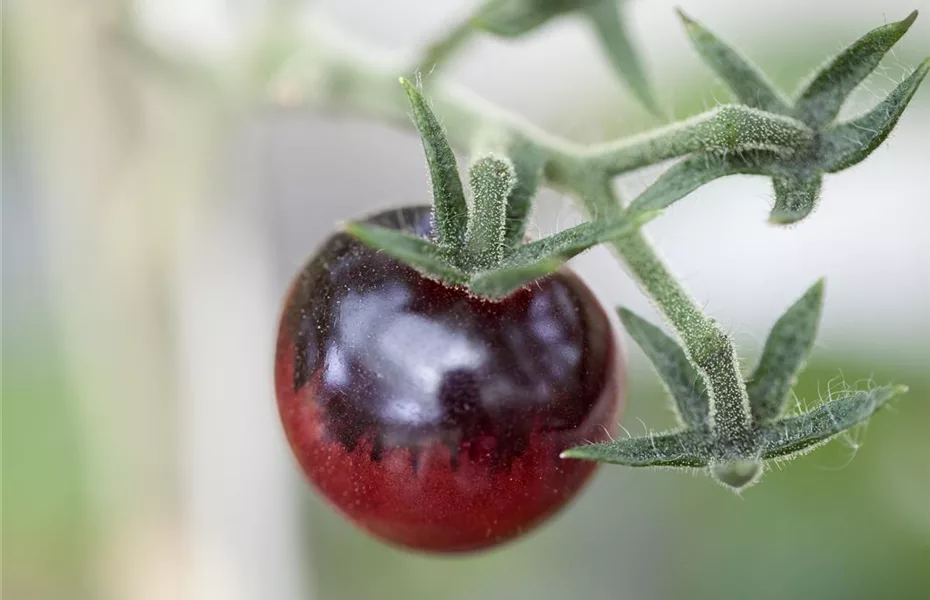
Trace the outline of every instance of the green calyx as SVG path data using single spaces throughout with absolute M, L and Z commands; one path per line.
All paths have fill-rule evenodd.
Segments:
M 841 107 L 852 92 L 878 65 L 881 60 L 908 30 L 917 17 L 915 10 L 905 19 L 871 30 L 813 73 L 792 100 L 775 88 L 760 70 L 738 51 L 727 45 L 699 23 L 678 11 L 691 41 L 704 60 L 724 82 L 744 106 L 788 118 L 812 131 L 809 144 L 789 155 L 761 148 L 733 154 L 710 151 L 696 154 L 668 170 L 630 206 L 640 210 L 661 209 L 683 197 L 698 187 L 719 177 L 735 174 L 767 175 L 772 179 L 776 202 L 770 214 L 770 223 L 789 224 L 802 220 L 812 212 L 818 202 L 824 174 L 840 171 L 856 164 L 866 158 L 889 134 L 930 69 L 930 59 L 925 60 L 883 100 L 870 111 L 849 121 L 835 122 Z
M 587 222 L 536 241 L 525 243 L 522 238 L 531 197 L 535 190 L 535 178 L 523 164 L 517 166 L 507 157 L 485 154 L 474 160 L 469 169 L 470 204 L 459 175 L 455 156 L 438 121 L 420 92 L 403 77 L 400 81 L 411 104 L 413 117 L 421 136 L 429 169 L 433 194 L 433 237 L 427 239 L 365 223 L 353 222 L 346 225 L 346 231 L 364 244 L 382 251 L 420 271 L 423 275 L 453 285 L 466 287 L 476 295 L 493 299 L 507 296 L 530 283 L 553 273 L 572 257 L 598 244 L 622 238 L 656 216 L 658 211 L 626 212 Z M 522 171 L 532 180 L 530 189 L 521 184 L 517 174 Z
M 791 415 L 784 415 L 792 387 L 811 350 L 822 310 L 824 285 L 822 280 L 816 283 L 779 318 L 767 338 L 762 356 L 747 382 L 746 389 L 750 407 L 748 435 L 736 441 L 726 433 L 713 409 L 715 399 L 703 383 L 699 368 L 678 343 L 655 326 L 625 309 L 618 309 L 622 323 L 653 365 L 674 403 L 680 426 L 677 430 L 573 448 L 563 453 L 562 457 L 588 459 L 630 466 L 706 468 L 714 479 L 730 489 L 739 490 L 756 483 L 762 475 L 765 460 L 785 460 L 804 453 L 865 421 L 895 396 L 908 391 L 905 386 L 888 386 L 856 391 L 831 399 L 810 410 Z

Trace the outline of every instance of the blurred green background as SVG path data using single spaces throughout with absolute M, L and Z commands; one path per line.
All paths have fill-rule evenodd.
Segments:
M 291 275 L 335 221 L 427 193 L 415 136 L 379 125 L 294 110 L 251 108 L 252 102 L 219 100 L 198 64 L 219 64 L 232 72 L 265 22 L 266 2 L 85 2 L 51 0 L 3 6 L 3 151 L 2 592 L 15 599 L 301 598 L 708 599 L 735 598 L 930 598 L 930 315 L 925 167 L 930 94 L 921 89 L 885 149 L 823 191 L 824 206 L 806 223 L 784 232 L 762 225 L 770 193 L 764 182 L 743 178 L 714 183 L 676 207 L 651 230 L 675 270 L 715 316 L 729 325 L 749 361 L 758 355 L 767 325 L 818 276 L 829 277 L 824 334 L 796 393 L 813 405 L 837 383 L 907 383 L 912 390 L 862 429 L 788 465 L 774 466 L 759 485 L 736 497 L 702 476 L 607 467 L 573 506 L 535 534 L 486 555 L 438 558 L 407 554 L 372 541 L 333 514 L 304 485 L 278 430 L 270 381 L 271 347 L 278 303 Z M 583 28 L 569 21 L 517 44 L 483 41 L 451 73 L 492 99 L 567 137 L 594 141 L 655 126 L 612 79 Z M 866 30 L 927 3 L 729 3 L 695 0 L 681 5 L 757 60 L 779 85 L 790 90 L 809 69 Z M 630 17 L 669 113 L 683 117 L 727 99 L 726 92 L 690 54 L 668 2 L 634 2 Z M 314 6 L 364 39 L 402 49 L 422 43 L 470 6 L 405 0 L 388 7 L 359 1 Z M 625 426 L 634 432 L 672 426 L 671 412 L 648 365 L 627 339 L 632 371 Z M 930 51 L 927 11 L 856 99 L 852 111 L 868 106 Z M 599 250 L 578 260 L 578 268 L 605 299 L 649 314 L 648 305 Z M 578 218 L 558 195 L 545 194 L 536 217 L 541 230 Z M 136 28 L 166 55 L 144 57 L 121 37 Z M 650 175 L 636 175 L 620 183 L 622 189 L 641 189 Z

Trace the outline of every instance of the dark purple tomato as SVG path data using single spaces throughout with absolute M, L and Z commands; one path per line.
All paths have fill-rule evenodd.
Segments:
M 411 548 L 440 552 L 470 551 L 495 545 L 531 530 L 569 501 L 592 475 L 597 463 L 559 458 L 560 451 L 588 441 L 603 441 L 614 427 L 624 395 L 624 372 L 615 335 L 605 312 L 585 284 L 566 269 L 500 301 L 491 302 L 425 278 L 412 269 L 339 233 L 331 237 L 300 273 L 287 296 L 278 336 L 275 371 L 278 406 L 288 440 L 309 481 L 354 523 L 386 541 Z M 386 212 L 371 218 L 371 222 L 428 236 L 431 227 L 428 207 Z

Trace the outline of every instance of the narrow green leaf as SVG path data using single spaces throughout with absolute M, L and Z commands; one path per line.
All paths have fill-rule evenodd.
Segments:
M 902 21 L 888 24 L 870 31 L 812 74 L 809 81 L 799 94 L 795 104 L 795 114 L 802 120 L 812 126 L 819 127 L 828 124 L 836 117 L 849 94 L 874 70 L 885 55 L 906 32 L 917 17 L 916 9 Z
M 370 224 L 355 222 L 349 222 L 344 227 L 346 232 L 367 246 L 384 252 L 394 258 L 413 267 L 426 276 L 453 284 L 466 284 L 467 276 L 450 264 L 444 257 L 445 253 L 443 249 L 427 240 L 407 233 Z
M 518 247 L 498 268 L 474 274 L 467 285 L 476 294 L 488 297 L 504 297 L 534 281 L 552 274 L 567 261 L 578 254 L 598 244 L 617 239 L 631 233 L 648 221 L 656 217 L 658 212 L 626 214 L 617 217 L 588 222 L 543 239 Z
M 828 441 L 833 437 L 865 421 L 894 396 L 905 393 L 908 389 L 904 386 L 886 386 L 867 391 L 858 392 L 849 396 L 827 402 L 801 415 L 775 421 L 763 426 L 760 431 L 764 459 L 785 458 L 796 455 Z
M 720 177 L 737 174 L 767 174 L 765 164 L 773 159 L 768 153 L 748 152 L 739 155 L 722 155 L 715 153 L 702 153 L 696 154 L 676 164 L 668 169 L 649 187 L 630 203 L 629 210 L 635 211 L 662 210 L 704 185 Z
M 708 438 L 707 434 L 686 430 L 676 432 L 622 439 L 609 442 L 579 446 L 565 451 L 561 454 L 561 458 L 570 458 L 591 460 L 634 467 L 687 467 L 698 468 L 707 466 L 712 458 L 707 443 Z
M 503 298 L 533 282 L 546 277 L 558 270 L 565 261 L 558 258 L 547 258 L 531 263 L 499 268 L 474 274 L 467 284 L 470 290 L 477 295 L 488 298 Z
M 681 346 L 659 328 L 653 325 L 621 306 L 617 311 L 626 330 L 653 364 L 665 387 L 674 400 L 681 424 L 696 428 L 707 427 L 709 404 L 703 379 L 689 360 Z
M 723 81 L 743 104 L 770 112 L 787 115 L 791 113 L 791 108 L 784 97 L 755 65 L 738 51 L 718 39 L 714 34 L 692 19 L 679 9 L 678 13 L 694 46 L 705 61 Z
M 518 247 L 502 264 L 506 267 L 513 267 L 535 263 L 542 260 L 557 259 L 563 262 L 598 244 L 618 239 L 634 231 L 659 215 L 659 211 L 651 211 L 638 213 L 626 212 L 620 215 L 586 222 L 553 235 Z
M 923 61 L 912 74 L 900 84 L 880 103 L 868 113 L 850 121 L 827 128 L 823 134 L 823 168 L 829 172 L 835 172 L 852 166 L 863 160 L 885 140 L 895 125 L 930 69 L 930 58 Z
M 413 117 L 423 143 L 432 182 L 435 238 L 439 244 L 451 250 L 453 256 L 457 256 L 464 245 L 464 238 L 467 227 L 468 209 L 454 154 L 440 125 L 421 94 L 412 83 L 401 77 L 400 82 L 404 89 L 412 107 Z
M 467 236 L 467 253 L 463 260 L 467 262 L 470 268 L 489 269 L 499 264 L 504 257 L 507 210 L 507 199 L 516 183 L 516 176 L 513 165 L 508 159 L 491 155 L 487 155 L 476 160 L 469 169 L 470 186 L 473 197 L 473 209 L 470 215 Z
M 821 278 L 779 318 L 768 335 L 759 363 L 746 385 L 754 417 L 760 423 L 776 418 L 782 413 L 791 389 L 813 346 L 823 306 L 824 282 Z
M 659 118 L 663 115 L 645 73 L 642 63 L 630 39 L 629 34 L 622 18 L 621 8 L 616 1 L 607 1 L 589 3 L 585 8 L 603 48 L 618 76 L 626 83 L 642 105 Z
M 587 4 L 599 3 L 605 0 L 487 0 L 477 13 L 473 20 L 473 25 L 495 35 L 506 37 L 516 37 L 529 32 L 541 26 L 550 20 L 561 15 L 578 9 Z
M 816 205 L 822 184 L 822 175 L 818 172 L 802 169 L 794 170 L 778 169 L 772 175 L 773 186 L 775 194 L 775 204 L 770 214 L 769 221 L 774 224 L 791 224 L 801 220 L 810 214 Z

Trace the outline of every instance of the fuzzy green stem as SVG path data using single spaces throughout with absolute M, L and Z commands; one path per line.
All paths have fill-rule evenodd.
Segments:
M 751 456 L 754 451 L 751 435 L 751 415 L 749 402 L 734 346 L 729 338 L 714 320 L 706 316 L 700 307 L 678 282 L 641 231 L 637 231 L 611 244 L 641 288 L 653 301 L 672 328 L 682 341 L 686 352 L 702 376 L 707 387 L 710 404 L 710 421 L 721 447 L 727 449 L 728 458 Z M 593 212 L 617 204 L 608 183 L 596 189 L 589 189 L 580 197 L 586 209 Z
M 806 125 L 794 119 L 739 105 L 725 105 L 683 121 L 637 136 L 589 147 L 584 152 L 585 160 L 598 170 L 609 175 L 616 175 L 690 153 L 707 151 L 724 153 L 754 150 L 766 150 L 788 155 L 808 147 L 815 135 Z

